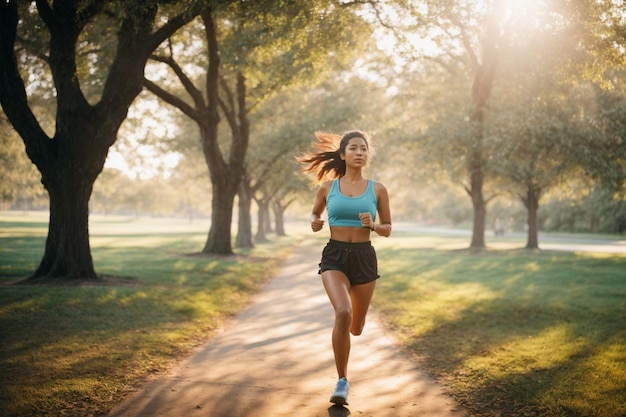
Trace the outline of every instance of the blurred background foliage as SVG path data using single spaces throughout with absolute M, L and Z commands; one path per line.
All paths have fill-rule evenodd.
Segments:
M 246 156 L 246 170 L 256 203 L 251 210 L 256 214 L 259 204 L 282 205 L 286 218 L 306 218 L 313 191 L 312 179 L 301 175 L 293 157 L 307 149 L 316 130 L 341 132 L 356 128 L 373 132 L 376 153 L 367 174 L 385 183 L 391 192 L 394 220 L 428 224 L 471 227 L 472 203 L 466 192 L 469 155 L 480 146 L 487 211 L 485 226 L 489 230 L 498 218 L 508 230 L 528 230 L 528 195 L 536 191 L 539 204 L 537 222 L 540 231 L 625 233 L 626 229 L 625 179 L 626 175 L 626 75 L 625 69 L 626 19 L 621 1 L 585 1 L 564 2 L 548 0 L 516 1 L 386 1 L 374 2 L 331 2 L 259 2 L 251 9 L 243 2 L 225 2 L 217 15 L 224 76 L 243 70 L 247 79 L 250 141 Z M 190 219 L 210 217 L 212 187 L 201 150 L 201 140 L 196 123 L 146 90 L 135 101 L 94 187 L 89 206 L 92 213 L 186 217 Z M 48 201 L 37 170 L 25 154 L 23 144 L 4 115 L 0 115 L 0 210 L 47 210 Z M 52 131 L 55 109 L 54 88 L 41 55 L 46 39 L 36 28 L 42 24 L 32 12 L 20 40 L 29 101 L 45 130 Z M 80 39 L 78 72 L 86 97 L 98 97 L 115 45 L 116 18 L 106 13 L 87 27 Z M 206 62 L 202 23 L 198 18 L 178 31 L 159 51 L 175 58 L 193 82 L 202 86 Z M 483 52 L 491 41 L 497 58 L 480 142 L 476 140 L 476 124 L 470 118 L 477 71 L 488 66 Z M 161 62 L 152 61 L 146 68 L 146 77 L 189 101 L 187 94 Z M 222 125 L 219 142 L 227 149 L 230 132 Z M 496 30 L 487 30 L 494 21 Z

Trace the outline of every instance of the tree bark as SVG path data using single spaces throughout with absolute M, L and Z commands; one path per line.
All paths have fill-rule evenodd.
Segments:
M 273 205 L 273 209 L 275 220 L 275 230 L 277 236 L 286 236 L 284 221 L 284 209 L 279 202 L 275 202 Z
M 267 231 L 267 224 L 269 221 L 269 202 L 264 199 L 257 199 L 258 213 L 257 232 L 255 236 L 255 242 L 267 242 L 266 229 Z
M 236 247 L 243 248 L 250 248 L 254 247 L 252 240 L 251 209 L 251 203 L 252 199 L 251 194 L 251 188 L 245 175 L 240 186 L 238 196 L 238 229 L 236 239 Z
M 483 193 L 483 185 L 484 177 L 482 163 L 477 163 L 475 167 L 470 169 L 470 182 L 471 186 L 468 192 L 472 200 L 473 212 L 473 228 L 470 246 L 472 248 L 485 248 L 485 232 L 486 210 L 486 205 Z M 477 155 L 475 158 L 479 158 Z
M 55 182 L 47 181 L 50 199 L 50 212 L 49 227 L 43 259 L 30 279 L 40 279 L 45 278 L 70 280 L 74 279 L 83 280 L 94 280 L 98 278 L 94 270 L 89 242 L 88 221 L 89 214 L 88 204 L 92 189 L 93 181 L 80 176 L 69 174 L 62 170 L 55 174 Z
M 236 187 L 225 181 L 223 182 L 213 182 L 214 196 L 212 200 L 212 205 L 211 224 L 207 240 L 203 249 L 204 253 L 218 254 L 223 255 L 233 255 L 231 240 L 232 214 L 233 212 L 234 200 Z
M 538 186 L 528 185 L 526 195 L 521 199 L 527 209 L 528 217 L 528 231 L 526 249 L 538 249 L 538 215 L 539 201 L 541 193 L 541 189 Z

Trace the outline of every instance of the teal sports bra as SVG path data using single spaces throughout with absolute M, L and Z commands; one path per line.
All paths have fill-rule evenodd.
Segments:
M 359 213 L 364 212 L 370 212 L 373 220 L 375 220 L 377 209 L 377 201 L 374 189 L 374 181 L 369 179 L 365 192 L 359 196 L 349 197 L 342 194 L 339 187 L 339 179 L 335 179 L 332 183 L 326 202 L 329 226 L 363 227 L 359 218 Z

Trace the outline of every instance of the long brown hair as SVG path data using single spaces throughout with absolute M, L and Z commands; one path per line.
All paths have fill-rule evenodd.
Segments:
M 315 172 L 319 183 L 326 178 L 334 179 L 344 176 L 346 171 L 346 165 L 341 156 L 345 151 L 350 139 L 357 137 L 363 139 L 368 147 L 368 150 L 372 153 L 369 136 L 367 133 L 359 130 L 352 130 L 340 135 L 332 133 L 322 132 L 315 132 L 317 141 L 312 143 L 312 147 L 317 151 L 313 152 L 308 152 L 298 157 L 297 161 L 309 165 L 303 168 L 304 173 Z

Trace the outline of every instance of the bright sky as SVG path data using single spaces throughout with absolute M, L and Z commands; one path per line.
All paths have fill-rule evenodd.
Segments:
M 128 176 L 134 179 L 148 179 L 161 174 L 165 178 L 169 177 L 177 166 L 180 159 L 180 155 L 175 153 L 168 153 L 164 155 L 157 154 L 155 148 L 150 146 L 140 145 L 134 150 L 140 157 L 140 159 L 133 161 L 133 165 L 129 165 L 126 157 L 114 148 L 111 148 L 105 164 L 105 168 L 111 168 L 119 170 Z
M 120 129 L 117 142 L 111 147 L 104 168 L 111 168 L 120 170 L 130 177 L 136 179 L 145 179 L 160 175 L 165 178 L 169 177 L 178 164 L 181 155 L 175 152 L 167 152 L 154 145 L 151 140 L 160 143 L 169 140 L 174 140 L 179 131 L 176 124 L 172 119 L 170 110 L 149 94 L 141 94 L 129 109 L 128 117 Z

